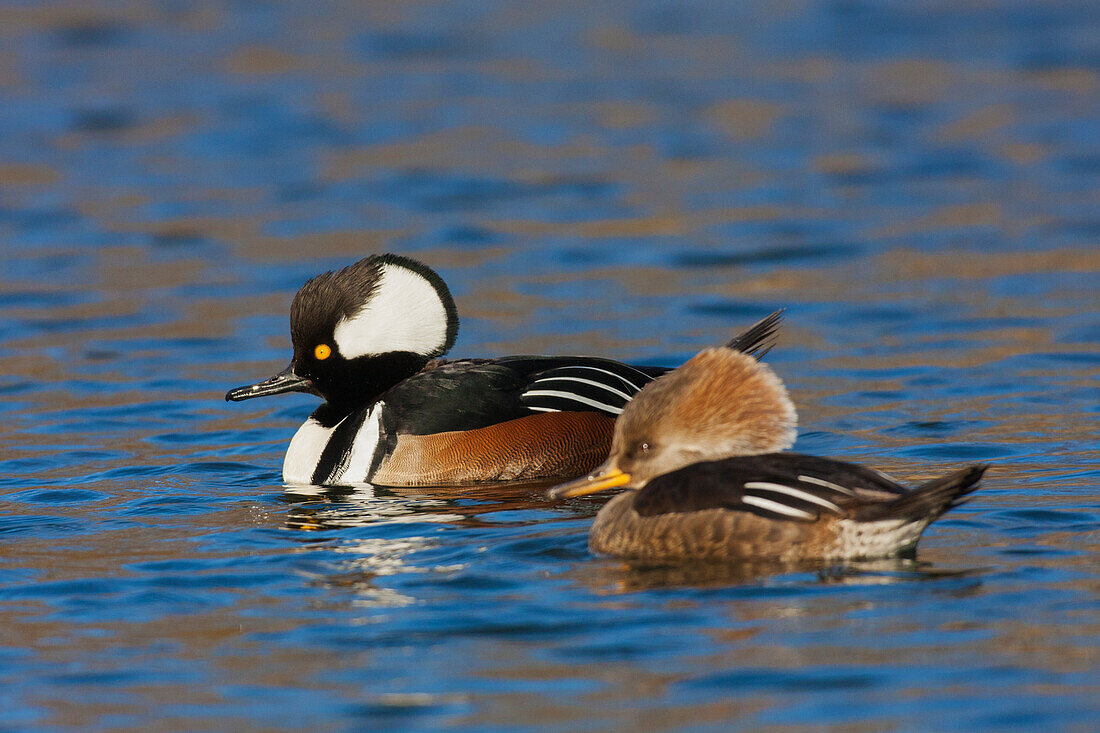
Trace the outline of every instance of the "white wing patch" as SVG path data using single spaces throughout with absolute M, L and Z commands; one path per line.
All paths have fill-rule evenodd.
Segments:
M 429 354 L 441 349 L 446 343 L 449 323 L 446 309 L 433 284 L 419 274 L 391 263 L 382 265 L 379 283 L 369 302 L 353 317 L 342 319 L 335 328 L 334 339 L 341 354 L 346 358 L 400 351 Z

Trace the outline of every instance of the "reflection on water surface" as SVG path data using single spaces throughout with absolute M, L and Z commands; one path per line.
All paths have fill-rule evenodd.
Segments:
M 1099 13 L 1089 2 L 962 5 L 604 3 L 575 8 L 464 3 L 438 5 L 391 3 L 280 4 L 14 5 L 0 8 L 0 472 L 5 509 L 0 518 L 0 726 L 10 729 L 506 729 L 646 730 L 805 727 L 1090 729 L 1100 712 L 1100 516 L 1096 386 L 1100 373 L 1098 74 Z M 373 490 L 305 495 L 283 490 L 279 470 L 287 441 L 315 403 L 301 394 L 243 407 L 222 402 L 225 389 L 286 364 L 288 301 L 308 276 L 384 249 L 416 256 L 442 271 L 464 318 L 455 356 L 583 352 L 671 365 L 779 307 L 788 308 L 782 340 L 769 357 L 801 408 L 799 450 L 855 460 L 915 482 L 972 461 L 994 463 L 981 492 L 928 531 L 916 560 L 821 567 L 632 568 L 587 554 L 586 532 L 599 500 L 551 504 L 534 487 L 444 492 Z

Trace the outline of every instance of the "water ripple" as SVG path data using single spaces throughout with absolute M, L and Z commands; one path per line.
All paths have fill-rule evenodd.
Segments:
M 665 729 L 1090 729 L 1097 718 L 1100 521 L 1096 383 L 1100 368 L 1096 193 L 1100 189 L 1094 3 L 1024 4 L 803 3 L 796 14 L 770 3 L 609 4 L 566 10 L 553 4 L 410 6 L 180 3 L 72 10 L 27 4 L 1 10 L 0 89 L 0 412 L 0 622 L 0 729 Z M 463 319 L 455 356 L 581 352 L 673 365 L 781 306 L 787 322 L 768 360 L 789 387 L 801 413 L 797 449 L 866 463 L 914 484 L 970 462 L 992 463 L 981 492 L 928 529 L 915 558 L 880 562 L 645 566 L 591 556 L 586 533 L 604 498 L 550 504 L 541 486 L 417 489 L 283 487 L 280 472 L 285 444 L 317 403 L 307 394 L 227 406 L 224 390 L 281 369 L 291 357 L 286 310 L 304 279 L 376 251 L 400 251 L 436 266 L 454 291 Z

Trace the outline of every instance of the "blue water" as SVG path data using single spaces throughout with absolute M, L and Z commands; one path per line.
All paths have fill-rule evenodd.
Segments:
M 1100 710 L 1100 21 L 1095 3 L 687 3 L 209 4 L 0 4 L 0 726 L 7 730 L 430 730 L 725 730 L 815 726 L 874 730 L 1095 729 Z M 284 446 L 315 403 L 304 394 L 226 405 L 225 389 L 271 374 L 289 359 L 288 302 L 306 277 L 380 250 L 407 253 L 439 269 L 456 295 L 463 320 L 455 355 L 585 353 L 674 365 L 780 306 L 788 309 L 780 344 L 768 357 L 800 406 L 799 450 L 855 460 L 916 481 L 974 461 L 993 463 L 982 491 L 927 532 L 916 561 L 779 569 L 762 566 L 638 570 L 588 555 L 585 534 L 600 500 L 553 505 L 535 488 L 288 493 L 279 479 Z

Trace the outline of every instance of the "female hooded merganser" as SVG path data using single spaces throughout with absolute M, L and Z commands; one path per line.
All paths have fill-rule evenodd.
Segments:
M 552 488 L 551 498 L 573 497 L 623 485 L 631 490 L 612 498 L 599 512 L 590 530 L 589 547 L 595 552 L 644 561 L 763 559 L 786 561 L 888 557 L 914 550 L 923 529 L 974 491 L 987 466 L 969 467 L 909 490 L 879 472 L 850 463 L 779 451 L 789 448 L 795 437 L 796 412 L 781 382 L 767 366 L 730 349 L 714 348 L 701 352 L 679 368 L 649 383 L 623 410 L 617 421 L 609 459 L 589 476 Z
M 293 357 L 288 367 L 265 381 L 231 390 L 225 399 L 235 401 L 290 391 L 310 392 L 326 400 L 297 431 L 288 448 L 283 467 L 283 480 L 292 484 L 337 485 L 367 482 L 393 486 L 451 485 L 536 478 L 572 478 L 591 470 L 607 456 L 616 415 L 645 384 L 669 370 L 662 367 L 633 366 L 602 358 L 517 356 L 494 359 L 441 360 L 454 343 L 459 323 L 454 302 L 443 280 L 422 262 L 385 253 L 310 279 L 297 293 L 290 308 Z M 782 315 L 777 311 L 731 341 L 729 347 L 761 356 L 770 346 Z

